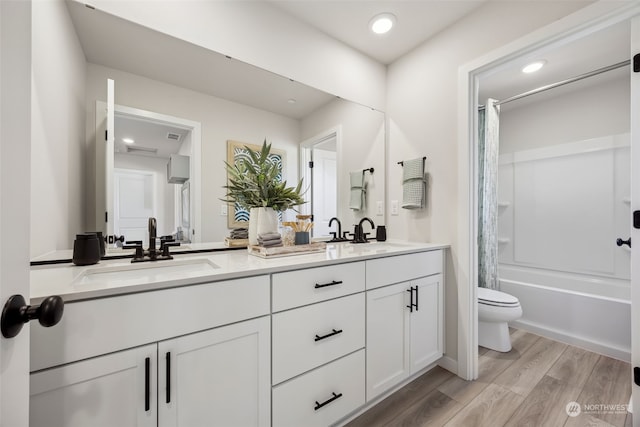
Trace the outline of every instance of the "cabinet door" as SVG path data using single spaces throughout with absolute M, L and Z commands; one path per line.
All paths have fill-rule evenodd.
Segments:
M 409 355 L 408 351 L 409 333 L 409 296 L 410 282 L 406 282 L 367 291 L 367 368 L 366 372 L 367 382 L 367 400 L 370 400 L 406 378 L 409 374 Z
M 158 343 L 159 375 L 158 397 L 159 405 L 159 427 L 243 426 L 269 426 L 270 419 L 270 317 L 263 317 Z
M 155 344 L 98 357 L 31 374 L 30 379 L 30 427 L 59 427 L 100 427 L 157 426 L 156 385 L 156 360 L 157 348 Z
M 414 293 L 414 302 L 417 306 L 411 314 L 410 331 L 410 374 L 417 372 L 439 359 L 442 355 L 443 344 L 442 339 L 443 319 L 442 306 L 442 275 L 439 274 L 411 281 L 411 285 L 418 288 Z

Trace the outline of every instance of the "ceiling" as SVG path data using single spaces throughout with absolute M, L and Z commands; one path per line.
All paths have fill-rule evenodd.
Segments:
M 391 63 L 436 34 L 481 6 L 487 0 L 407 0 L 385 1 L 355 0 L 311 0 L 307 1 L 277 0 L 266 0 L 270 3 L 307 24 L 386 65 Z M 392 31 L 385 35 L 376 35 L 369 30 L 369 22 L 374 16 L 386 12 L 395 15 L 397 24 Z
M 613 26 L 563 44 L 545 47 L 511 61 L 489 75 L 480 78 L 479 102 L 483 104 L 487 97 L 502 100 L 543 86 L 562 81 L 630 59 L 630 23 L 626 21 Z M 556 96 L 613 78 L 628 78 L 629 74 L 628 66 L 577 82 L 506 104 L 511 108 L 542 99 Z M 539 71 L 528 75 L 521 72 L 523 66 L 535 60 L 546 59 L 546 65 Z
M 172 154 L 177 154 L 184 140 L 184 138 L 190 131 L 150 120 L 144 120 L 116 114 L 114 124 L 114 151 L 118 153 L 153 157 L 168 158 Z M 130 138 L 136 141 L 132 144 L 127 144 L 123 142 L 123 138 Z M 167 137 L 171 134 L 172 138 Z

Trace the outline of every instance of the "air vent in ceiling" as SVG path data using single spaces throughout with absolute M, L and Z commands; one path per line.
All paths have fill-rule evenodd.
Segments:
M 167 135 L 167 139 L 174 141 L 178 141 L 181 139 L 182 135 L 175 133 L 169 132 Z
M 145 147 L 137 146 L 127 146 L 126 148 L 126 152 L 128 153 L 137 154 L 135 153 L 144 154 L 157 154 L 158 149 L 156 148 Z

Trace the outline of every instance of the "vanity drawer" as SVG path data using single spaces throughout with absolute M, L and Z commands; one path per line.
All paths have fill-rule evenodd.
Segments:
M 273 425 L 279 427 L 320 426 L 325 427 L 334 423 L 347 415 L 365 403 L 365 358 L 364 349 L 333 362 L 273 388 L 272 398 L 273 408 Z
M 42 369 L 175 337 L 269 314 L 269 275 L 193 285 L 105 298 L 66 303 L 63 316 L 59 324 L 51 328 L 45 328 L 37 324 L 31 326 L 31 371 Z
M 294 271 L 274 274 L 272 278 L 273 291 L 272 300 L 274 312 L 309 304 L 364 291 L 365 287 L 365 262 L 356 262 Z
M 279 313 L 272 316 L 272 347 L 273 362 L 272 381 L 276 384 L 361 348 L 365 346 L 365 293 L 358 294 Z
M 366 288 L 371 289 L 392 284 L 440 273 L 443 271 L 443 253 L 441 249 L 437 250 L 370 260 L 366 261 Z

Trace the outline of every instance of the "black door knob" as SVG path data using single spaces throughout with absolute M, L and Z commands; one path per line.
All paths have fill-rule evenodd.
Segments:
M 7 301 L 3 308 L 0 320 L 0 329 L 4 338 L 14 338 L 21 330 L 23 325 L 33 319 L 37 319 L 42 326 L 49 327 L 58 323 L 62 317 L 64 309 L 64 302 L 60 296 L 48 296 L 40 305 L 34 306 L 26 305 L 25 298 L 21 295 L 13 295 Z
M 620 238 L 619 237 L 616 241 L 617 246 L 621 246 L 624 244 L 629 246 L 630 248 L 631 246 L 631 238 L 626 239 L 628 240 L 623 240 Z

